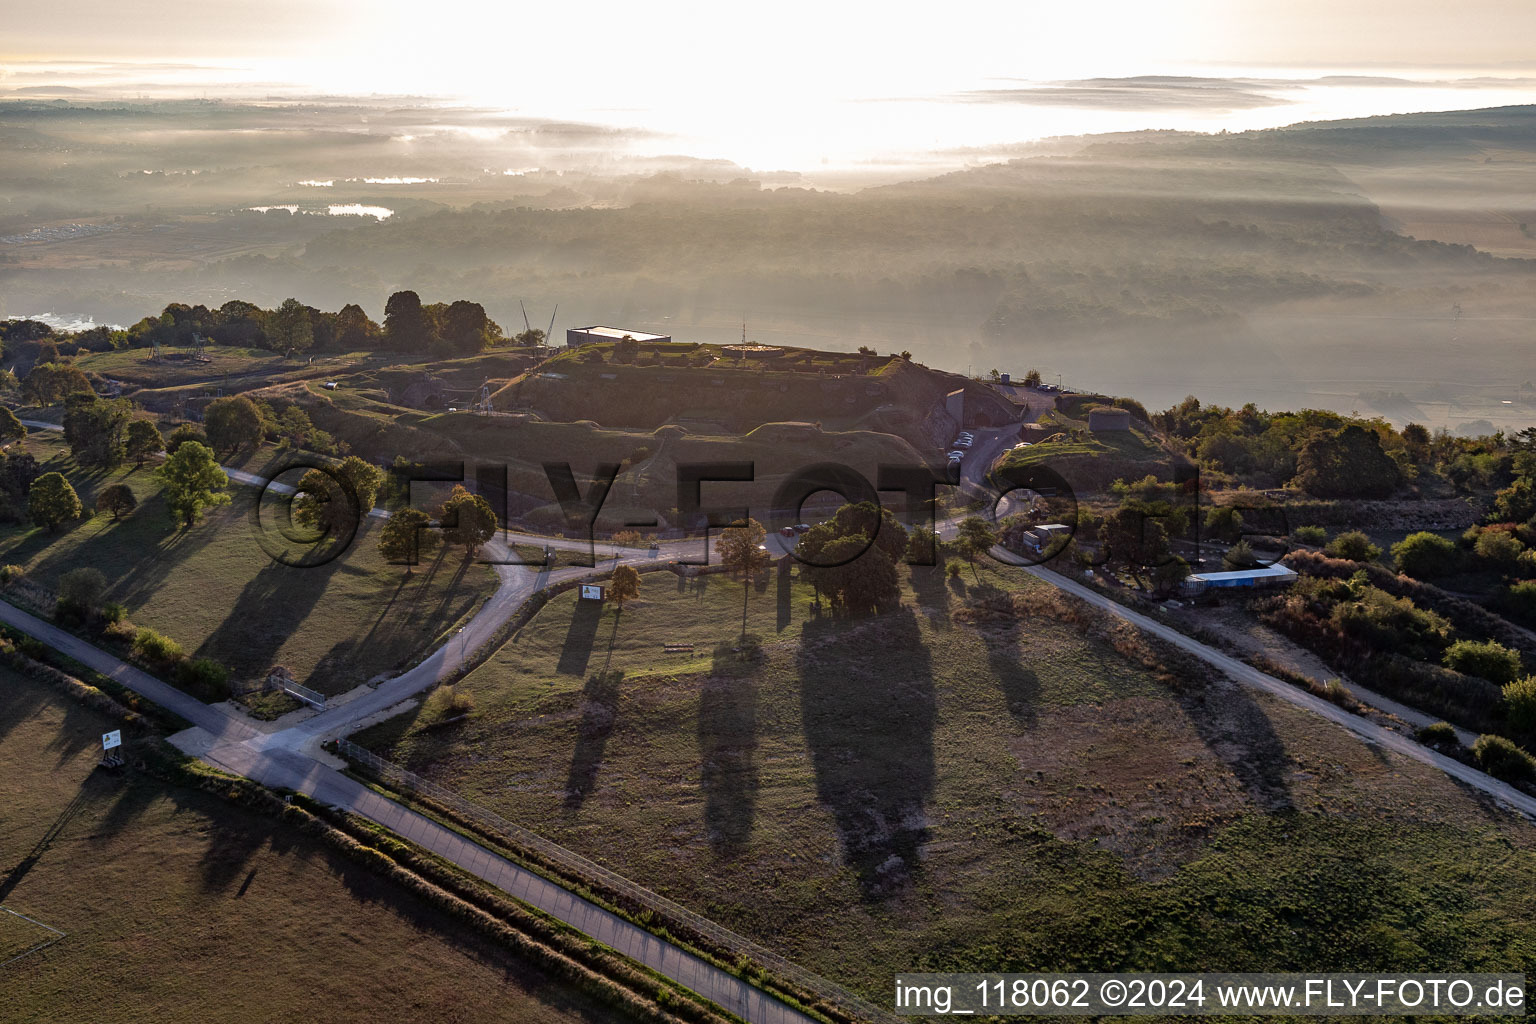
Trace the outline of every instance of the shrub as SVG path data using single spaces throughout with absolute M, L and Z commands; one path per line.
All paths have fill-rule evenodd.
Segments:
M 1423 744 L 1443 751 L 1453 749 L 1461 745 L 1455 729 L 1451 724 L 1441 721 L 1419 728 L 1415 734 L 1418 741 Z
M 229 669 L 215 660 L 206 658 L 179 661 L 174 674 L 174 683 L 188 692 L 205 700 L 224 699 L 229 695 L 228 681 Z M 177 647 L 178 655 L 181 648 Z
M 1293 535 L 1299 543 L 1320 547 L 1327 542 L 1327 532 L 1322 526 L 1305 525 L 1295 528 Z
M 109 625 L 115 625 L 125 620 L 126 614 L 126 609 L 124 605 L 118 602 L 108 602 L 102 608 L 100 612 L 103 621 Z
M 1231 570 L 1257 568 L 1260 564 L 1250 544 L 1245 540 L 1239 540 L 1229 548 L 1223 557 L 1224 564 Z
M 1525 733 L 1536 734 L 1536 674 L 1506 684 L 1501 691 L 1506 703 L 1506 717 L 1513 728 Z
M 0 584 L 8 584 L 25 576 L 25 571 L 24 567 L 14 564 L 8 564 L 0 568 Z
M 1325 549 L 1325 553 L 1330 557 L 1362 562 L 1370 562 L 1380 558 L 1380 548 L 1370 542 L 1369 536 L 1360 531 L 1349 531 L 1339 534 Z
M 1478 536 L 1475 543 L 1475 552 L 1481 558 L 1500 565 L 1505 565 L 1516 562 L 1523 550 L 1523 546 L 1519 540 L 1511 534 L 1502 530 L 1484 530 Z
M 637 530 L 622 530 L 613 535 L 612 542 L 618 546 L 630 548 L 641 547 L 644 543 L 644 538 Z
M 173 640 L 147 627 L 137 631 L 132 642 L 132 651 L 137 655 L 151 662 L 166 665 L 179 661 L 184 655 L 182 648 Z
M 1205 529 L 1208 535 L 1224 541 L 1239 542 L 1242 534 L 1243 518 L 1238 510 L 1226 506 L 1214 506 L 1208 510 L 1204 520 Z
M 1536 625 L 1536 580 L 1527 580 L 1512 585 L 1500 591 L 1496 598 L 1496 605 L 1512 618 L 1529 626 Z M 3 571 L 0 571 L 0 580 L 4 580 Z
M 82 567 L 63 573 L 59 580 L 59 597 L 61 601 L 73 606 L 82 612 L 88 611 L 96 605 L 107 588 L 108 582 L 105 576 L 100 570 L 90 567 Z
M 1472 750 L 1479 767 L 1488 774 L 1508 782 L 1536 782 L 1536 760 L 1509 740 L 1501 736 L 1485 734 L 1480 736 L 1473 746 Z
M 1521 666 L 1519 653 L 1494 641 L 1483 642 L 1463 640 L 1454 643 L 1446 650 L 1443 659 L 1445 665 L 1455 671 L 1480 677 L 1501 686 L 1514 681 L 1520 674 Z
M 1391 547 L 1391 553 L 1399 571 L 1416 578 L 1422 579 L 1449 574 L 1455 570 L 1458 559 L 1458 550 L 1455 542 L 1426 531 L 1420 531 L 1412 534 Z
M 1410 599 L 1395 597 L 1375 587 L 1362 585 L 1356 600 L 1339 603 L 1333 607 L 1330 617 L 1333 626 L 1346 636 L 1362 642 L 1376 651 L 1396 651 L 1427 652 L 1440 650 L 1450 633 L 1450 623 L 1437 613 L 1417 607 Z
M 447 719 L 470 713 L 474 709 L 475 703 L 473 696 L 467 691 L 460 691 L 456 685 L 444 685 L 433 690 L 424 701 L 422 712 L 423 719 L 429 724 L 439 723 Z

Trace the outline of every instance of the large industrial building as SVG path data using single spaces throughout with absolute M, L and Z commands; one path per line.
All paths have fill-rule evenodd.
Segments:
M 621 329 L 604 326 L 594 326 L 586 328 L 567 329 L 567 348 L 575 348 L 595 342 L 615 342 L 627 337 L 644 344 L 667 343 L 672 341 L 671 336 L 657 335 L 638 331 Z

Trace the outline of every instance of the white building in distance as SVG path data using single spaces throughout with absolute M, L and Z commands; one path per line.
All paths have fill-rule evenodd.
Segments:
M 641 344 L 670 343 L 673 339 L 669 336 L 657 335 L 638 331 L 621 329 L 604 326 L 594 326 L 586 328 L 567 329 L 567 348 L 574 348 L 596 342 L 616 342 L 627 336 Z

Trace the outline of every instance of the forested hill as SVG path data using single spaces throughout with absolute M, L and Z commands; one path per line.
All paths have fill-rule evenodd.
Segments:
M 1335 163 L 1453 147 L 1473 148 L 1494 134 L 1506 145 L 1536 149 L 1528 107 L 1440 124 L 1388 119 L 1341 128 L 1329 125 L 1222 136 L 1163 136 L 1091 146 L 1078 156 L 1026 159 L 848 195 L 659 179 L 637 184 L 624 208 L 558 210 L 481 206 L 329 233 L 309 243 L 303 261 L 316 269 L 363 264 L 398 274 L 429 264 L 445 275 L 469 271 L 514 288 L 574 273 L 656 308 L 679 303 L 848 312 L 919 308 L 934 314 L 969 317 L 997 337 L 1031 324 L 1064 328 L 1221 320 L 1263 304 L 1316 297 L 1366 295 L 1405 284 L 1404 274 L 1530 273 L 1524 265 L 1501 265 L 1470 247 L 1407 239 L 1385 228 L 1378 210 Z

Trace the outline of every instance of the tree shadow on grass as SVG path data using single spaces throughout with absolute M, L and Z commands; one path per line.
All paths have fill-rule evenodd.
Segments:
M 776 589 L 776 631 L 781 632 L 790 625 L 792 617 L 792 574 L 787 563 L 789 558 L 782 559 L 776 569 L 777 584 Z
M 754 756 L 758 743 L 757 720 L 761 650 L 753 636 L 744 644 L 723 643 L 715 648 L 713 666 L 702 687 L 697 731 L 701 766 L 701 783 L 705 798 L 704 816 L 707 835 L 714 854 L 727 859 L 745 851 L 753 825 L 759 781 Z
M 0 676 L 0 721 L 0 739 L 32 717 L 40 708 L 51 703 L 41 684 L 16 686 L 6 682 Z
M 912 566 L 910 570 L 910 582 L 919 606 L 923 609 L 933 626 L 938 629 L 948 629 L 950 624 L 951 592 L 945 582 L 944 565 Z
M 602 603 L 594 601 L 578 601 L 573 611 L 570 625 L 557 662 L 556 669 L 558 674 L 580 676 L 586 673 L 602 613 Z
M 853 622 L 826 618 L 806 623 L 798 656 L 804 727 L 816 774 L 818 797 L 832 809 L 843 845 L 845 861 L 857 871 L 866 898 L 877 898 L 904 885 L 918 868 L 918 851 L 928 832 L 924 808 L 935 785 L 933 738 L 937 712 L 931 659 L 911 608 Z
M 57 754 L 56 766 L 61 767 L 83 751 L 100 746 L 102 733 L 114 726 L 105 723 L 101 715 L 69 700 L 57 705 L 63 713 L 63 719 L 46 747 L 47 752 Z
M 1022 631 L 1020 621 L 1015 618 L 999 623 L 982 625 L 977 631 L 986 649 L 988 665 L 1006 703 L 1010 715 L 1023 726 L 1033 727 L 1037 720 L 1037 708 L 1041 686 L 1037 674 L 1021 663 L 1019 646 L 1022 638 Z
M 620 671 L 595 672 L 587 681 L 581 695 L 581 717 L 566 783 L 564 805 L 569 812 L 579 809 L 594 787 L 607 741 L 615 722 L 624 672 Z
M 22 883 L 30 872 L 59 840 L 68 826 L 93 800 L 88 780 L 56 817 L 36 838 L 31 848 L 0 879 L 0 904 Z
M 1294 807 L 1289 784 L 1291 761 L 1268 715 L 1248 688 L 1235 682 L 1218 687 L 1209 687 L 1181 696 L 1180 704 L 1207 748 L 1229 767 L 1257 805 L 1271 811 L 1289 811 Z
M 198 648 L 197 656 L 214 658 L 228 665 L 237 678 L 254 676 L 265 672 L 274 662 L 278 651 L 289 637 L 300 629 L 325 592 L 339 565 L 333 561 L 320 566 L 299 568 L 274 562 L 266 566 L 244 588 L 226 617 Z
M 70 548 L 51 551 L 37 565 L 32 574 L 45 580 L 77 567 L 90 566 L 101 570 L 111 583 L 105 597 L 135 608 L 147 602 L 176 568 L 230 527 L 223 514 L 217 514 L 188 531 L 172 525 L 170 514 L 158 493 L 122 520 L 98 527 L 95 520 L 78 528 L 97 532 Z
M 211 814 L 200 794 L 177 794 L 178 809 L 208 815 L 207 845 L 199 862 L 203 890 L 210 892 L 221 892 L 235 888 L 238 880 L 245 876 L 250 860 L 266 846 L 276 855 L 284 854 L 297 845 L 297 832 L 280 820 L 240 809 L 222 808 Z

